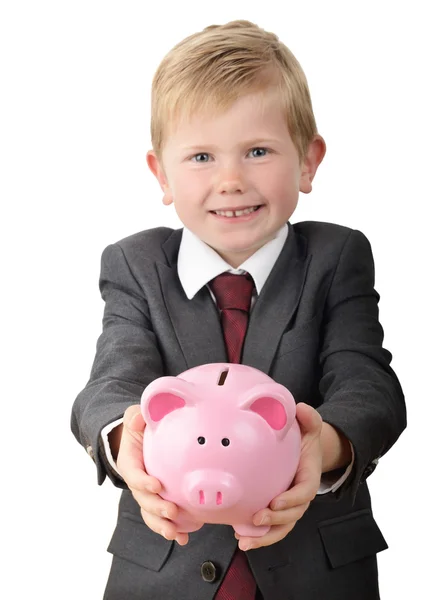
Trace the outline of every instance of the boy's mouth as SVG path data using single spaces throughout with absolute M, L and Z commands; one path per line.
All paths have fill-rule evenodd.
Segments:
M 245 216 L 257 211 L 263 205 L 254 206 L 243 208 L 232 210 L 215 210 L 210 212 L 219 216 L 230 218 Z

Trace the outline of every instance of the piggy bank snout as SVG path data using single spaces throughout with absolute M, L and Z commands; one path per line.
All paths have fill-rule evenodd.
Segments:
M 237 479 L 232 474 L 222 471 L 203 469 L 189 473 L 184 480 L 185 494 L 190 505 L 199 509 L 211 509 L 228 508 L 236 504 L 242 498 L 242 489 Z

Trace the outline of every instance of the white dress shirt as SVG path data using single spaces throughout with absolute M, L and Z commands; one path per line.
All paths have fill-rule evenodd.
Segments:
M 251 305 L 252 308 L 268 277 L 286 241 L 288 233 L 288 224 L 278 231 L 275 237 L 258 250 L 236 269 L 231 266 L 214 250 L 189 230 L 184 227 L 178 256 L 177 267 L 178 275 L 184 291 L 190 301 L 209 281 L 224 272 L 229 272 L 235 274 L 243 274 L 247 272 L 251 275 L 255 284 Z M 352 460 L 342 476 L 336 479 L 331 473 L 323 474 L 318 494 L 323 494 L 329 492 L 335 492 L 344 482 L 350 474 L 354 460 L 353 447 L 352 452 Z M 122 418 L 105 427 L 101 433 L 107 458 L 114 470 L 118 472 L 116 465 L 113 459 L 108 440 L 108 433 L 114 428 L 123 422 Z M 215 298 L 208 285 L 212 297 L 215 303 Z

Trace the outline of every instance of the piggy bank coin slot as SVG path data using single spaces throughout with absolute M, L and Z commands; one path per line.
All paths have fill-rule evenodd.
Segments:
M 218 380 L 218 385 L 220 386 L 224 385 L 226 379 L 229 371 L 229 369 L 225 369 L 227 370 L 222 371 L 220 375 L 219 382 Z

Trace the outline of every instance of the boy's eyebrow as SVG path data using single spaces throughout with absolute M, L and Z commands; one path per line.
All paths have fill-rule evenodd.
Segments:
M 258 137 L 258 138 L 251 139 L 240 143 L 237 146 L 241 147 L 261 145 L 273 143 L 279 143 L 282 141 L 274 138 L 263 138 Z M 188 151 L 193 151 L 201 149 L 209 149 L 216 150 L 219 148 L 215 145 L 206 143 L 204 144 L 199 144 L 188 146 L 181 146 L 181 150 Z

